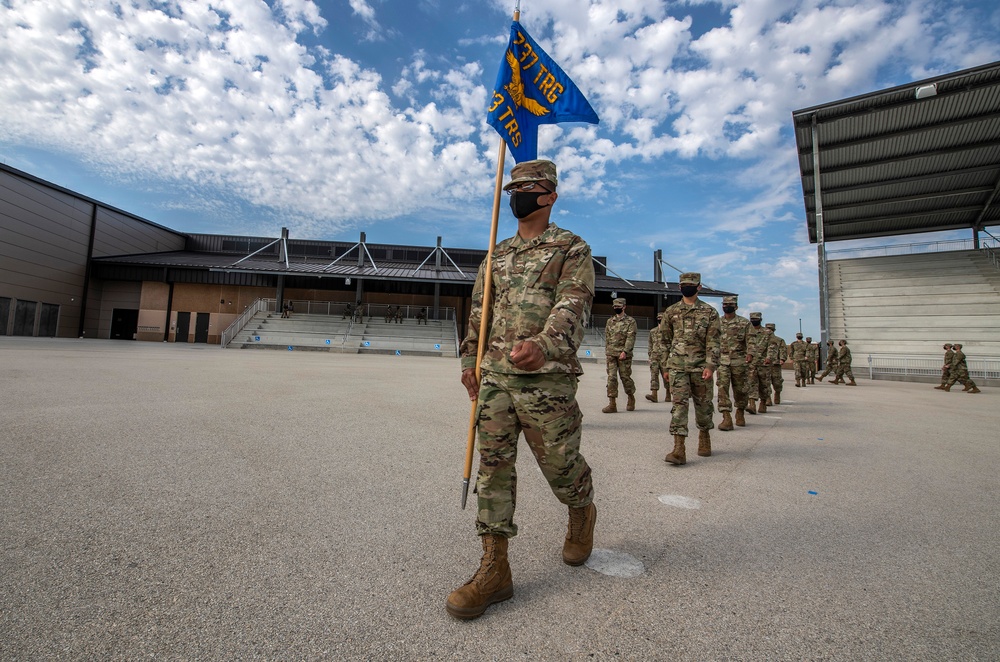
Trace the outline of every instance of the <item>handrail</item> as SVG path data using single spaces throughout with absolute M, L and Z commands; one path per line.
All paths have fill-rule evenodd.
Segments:
M 921 242 L 878 246 L 828 250 L 826 254 L 828 260 L 849 259 L 853 257 L 872 257 L 906 255 L 926 253 L 950 252 L 964 250 L 971 250 L 975 247 L 972 239 L 959 239 L 928 242 Z
M 268 307 L 271 300 L 267 299 L 259 298 L 252 304 L 225 329 L 222 334 L 220 346 L 224 349 L 247 325 L 256 313 Z
M 458 323 L 456 318 L 453 322 L 453 326 L 455 341 L 455 346 L 456 358 L 460 358 L 460 348 L 461 340 L 458 333 Z
M 874 379 L 875 375 L 895 375 L 905 377 L 940 377 L 943 363 L 943 355 L 910 355 L 870 354 L 867 357 L 869 377 Z M 967 358 L 967 364 L 970 377 L 974 379 L 1000 379 L 1000 358 Z

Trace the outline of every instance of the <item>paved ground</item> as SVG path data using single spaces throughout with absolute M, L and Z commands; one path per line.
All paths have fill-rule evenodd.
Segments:
M 941 393 L 926 385 L 860 380 L 857 389 L 826 384 L 798 389 L 786 378 L 785 402 L 733 432 L 714 432 L 716 455 L 673 468 L 665 464 L 669 404 L 640 402 L 638 411 L 605 416 L 601 367 L 590 366 L 581 383 L 585 454 L 594 468 L 599 512 L 595 561 L 622 559 L 617 576 L 561 564 L 560 552 L 566 517 L 523 447 L 517 538 L 510 543 L 516 596 L 472 623 L 452 620 L 442 608 L 446 594 L 473 574 L 480 552 L 473 534 L 474 509 L 458 508 L 468 410 L 455 359 L 219 349 L 202 345 L 0 338 L 0 659 L 463 659 L 586 660 L 927 659 L 996 660 L 1000 657 L 1000 533 L 998 391 Z M 647 384 L 645 366 L 635 371 L 641 388 Z

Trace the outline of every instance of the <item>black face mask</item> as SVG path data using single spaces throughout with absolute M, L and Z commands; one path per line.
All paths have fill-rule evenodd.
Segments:
M 622 313 L 624 309 L 622 308 L 617 308 L 617 307 L 613 309 L 615 314 L 617 315 Z
M 760 320 L 751 320 L 751 322 L 752 326 L 757 327 L 759 327 L 761 323 Z
M 722 307 L 725 314 L 730 314 L 735 313 L 736 309 L 736 307 L 731 305 L 726 305 Z
M 531 192 L 514 191 L 510 196 L 510 207 L 515 217 L 519 219 L 525 218 L 540 209 L 544 206 L 538 204 L 538 198 L 544 195 L 548 195 L 547 190 L 539 193 Z
M 683 285 L 679 288 L 683 296 L 689 298 L 695 296 L 698 291 L 698 286 L 694 285 Z

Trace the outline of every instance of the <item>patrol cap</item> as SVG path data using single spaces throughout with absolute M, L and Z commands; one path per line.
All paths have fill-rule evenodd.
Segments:
M 681 274 L 679 281 L 680 284 L 691 284 L 700 285 L 701 281 L 701 277 L 700 273 L 694 272 L 686 272 Z
M 812 338 L 810 337 L 806 337 L 806 341 L 809 342 L 813 341 L 812 340 Z
M 624 298 L 615 298 L 613 301 L 613 306 L 625 306 L 626 302 Z
M 761 320 L 762 318 L 762 313 L 760 312 L 751 312 L 749 316 L 751 320 L 757 319 L 755 320 Z
M 943 346 L 943 348 L 947 349 L 952 347 L 953 345 L 950 343 L 945 343 Z
M 552 161 L 546 160 L 533 160 L 521 162 L 515 165 L 511 171 L 511 180 L 504 186 L 504 190 L 508 190 L 520 183 L 546 180 L 557 186 L 558 182 L 556 166 Z
M 765 327 L 772 330 L 776 330 L 776 326 L 775 323 L 768 323 L 764 325 L 766 326 Z
M 964 346 L 960 343 L 954 343 L 953 346 L 953 348 L 961 348 Z
M 729 304 L 738 305 L 736 296 L 725 296 L 722 301 L 723 305 Z
M 796 336 L 797 339 L 801 339 L 803 338 L 803 334 L 801 333 L 797 333 Z

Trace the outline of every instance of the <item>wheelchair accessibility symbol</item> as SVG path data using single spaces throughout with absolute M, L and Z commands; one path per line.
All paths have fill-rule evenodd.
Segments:
M 396 356 L 400 356 L 401 355 L 401 351 L 399 350 L 395 350 L 395 354 Z
M 293 346 L 288 346 L 288 351 L 293 351 Z
M 586 350 L 585 352 L 585 356 L 590 357 L 591 355 L 591 350 Z
M 256 336 L 254 337 L 255 341 L 259 342 L 260 340 L 260 336 Z
M 368 347 L 370 346 L 370 341 L 364 341 L 363 344 L 363 346 Z
M 331 344 L 331 340 L 330 339 L 326 339 L 325 342 L 325 344 L 329 345 Z
M 439 350 L 441 349 L 441 345 L 439 344 L 435 344 L 434 346 L 435 350 Z

